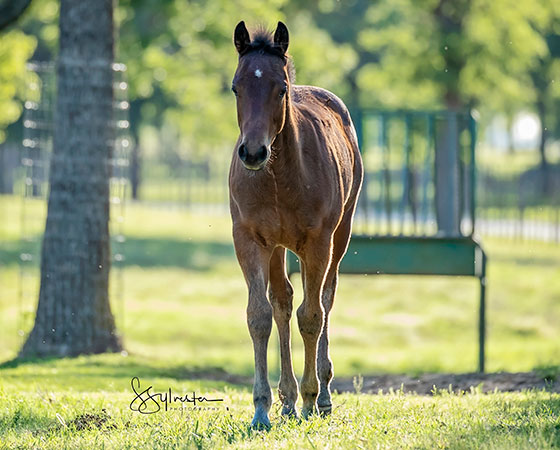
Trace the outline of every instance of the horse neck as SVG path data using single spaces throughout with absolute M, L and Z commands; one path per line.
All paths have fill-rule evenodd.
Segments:
M 287 171 L 293 174 L 300 170 L 301 164 L 301 159 L 300 150 L 298 142 L 298 136 L 299 132 L 295 118 L 297 112 L 289 97 L 287 101 L 285 121 L 284 125 L 273 146 L 277 151 L 276 157 L 273 166 L 273 170 L 283 171 Z

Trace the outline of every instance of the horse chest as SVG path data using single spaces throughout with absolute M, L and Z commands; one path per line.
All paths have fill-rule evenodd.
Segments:
M 270 195 L 263 198 L 255 191 L 252 196 L 247 192 L 235 199 L 237 207 L 234 223 L 250 231 L 254 240 L 265 246 L 272 245 L 272 246 L 281 245 L 294 249 L 301 247 L 310 233 L 323 227 L 325 219 L 322 206 L 317 202 L 288 191 L 288 195 Z

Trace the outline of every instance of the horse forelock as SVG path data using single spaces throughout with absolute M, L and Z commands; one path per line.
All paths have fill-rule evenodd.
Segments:
M 287 67 L 288 77 L 291 84 L 295 84 L 295 68 L 292 60 L 290 56 L 282 51 L 282 49 L 274 43 L 274 38 L 272 32 L 263 27 L 259 27 L 251 33 L 252 41 L 246 48 L 244 52 L 240 54 L 240 57 L 244 56 L 248 54 L 257 52 L 261 54 L 266 54 L 278 57 L 282 60 Z

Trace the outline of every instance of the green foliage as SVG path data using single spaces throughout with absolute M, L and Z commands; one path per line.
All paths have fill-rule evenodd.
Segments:
M 289 2 L 282 0 L 264 3 L 244 0 L 233 1 L 217 0 L 212 2 L 190 1 L 187 6 L 183 1 L 152 2 L 131 0 L 121 2 L 118 14 L 121 25 L 120 58 L 128 65 L 131 99 L 140 103 L 139 118 L 142 123 L 169 121 L 180 133 L 174 144 L 178 152 L 208 150 L 233 142 L 237 133 L 234 98 L 229 90 L 237 62 L 237 55 L 232 43 L 233 28 L 239 20 L 245 20 L 250 26 L 261 25 L 274 27 L 279 19 L 287 20 L 281 9 Z M 343 93 L 344 87 L 342 81 L 345 74 L 354 65 L 354 53 L 348 45 L 336 46 L 326 32 L 317 28 L 310 14 L 298 13 L 287 21 L 292 33 L 290 50 L 295 60 L 300 82 L 317 84 Z
M 26 89 L 26 84 L 30 81 L 26 74 L 26 63 L 33 52 L 36 42 L 35 38 L 26 35 L 20 31 L 14 30 L 1 34 L 0 41 L 0 144 L 5 140 L 5 127 L 19 118 L 22 110 L 22 101 L 25 97 Z
M 347 90 L 343 77 L 355 65 L 355 55 L 350 45 L 336 45 L 329 34 L 315 24 L 312 15 L 301 10 L 293 11 L 288 0 L 276 0 L 267 2 L 215 0 L 211 2 L 192 0 L 188 2 L 177 0 L 122 0 L 115 10 L 115 20 L 120 33 L 116 58 L 128 66 L 130 110 L 133 137 L 138 141 L 142 137 L 141 128 L 152 125 L 160 131 L 165 123 L 165 138 L 160 134 L 160 141 L 174 154 L 205 152 L 231 144 L 236 138 L 235 102 L 230 90 L 231 81 L 237 62 L 237 55 L 232 43 L 233 30 L 237 21 L 244 20 L 251 26 L 262 25 L 273 28 L 279 19 L 287 21 L 291 32 L 291 52 L 295 60 L 299 82 L 317 84 L 344 96 Z M 54 0 L 33 3 L 22 25 L 23 31 L 38 38 L 38 48 L 35 57 L 44 60 L 53 59 L 57 51 L 58 27 L 58 2 Z M 28 51 L 25 60 L 32 55 Z
M 369 26 L 360 33 L 359 44 L 370 51 L 380 54 L 380 64 L 366 65 L 360 72 L 358 82 L 363 90 L 377 93 L 372 104 L 390 107 L 442 107 L 477 106 L 494 112 L 501 111 L 514 104 L 518 107 L 529 104 L 536 94 L 526 86 L 530 83 L 529 71 L 533 64 L 548 51 L 544 37 L 537 27 L 548 20 L 549 9 L 536 7 L 532 0 L 520 1 L 512 0 L 440 1 L 382 0 L 371 6 L 367 13 Z
M 26 34 L 34 36 L 37 40 L 37 48 L 33 57 L 38 60 L 45 61 L 53 60 L 58 48 L 58 37 L 59 33 L 58 24 L 58 17 L 60 5 L 60 0 L 41 0 L 32 2 L 28 10 L 22 17 L 21 24 L 21 28 Z
M 559 67 L 558 56 L 548 44 L 551 36 L 560 35 L 560 8 L 554 0 L 505 0 L 443 1 L 381 0 L 372 3 L 364 0 L 306 2 L 299 0 L 275 0 L 266 2 L 214 0 L 210 2 L 198 0 L 121 0 L 114 13 L 119 30 L 118 60 L 127 63 L 131 105 L 131 130 L 135 140 L 143 140 L 143 127 L 158 129 L 160 145 L 176 156 L 191 153 L 220 154 L 215 151 L 231 144 L 237 134 L 234 100 L 229 89 L 237 58 L 232 42 L 232 30 L 239 20 L 245 20 L 249 26 L 258 24 L 274 27 L 277 20 L 285 20 L 291 32 L 291 52 L 295 60 L 299 83 L 315 84 L 332 90 L 352 105 L 399 108 L 475 107 L 490 114 L 504 112 L 510 116 L 521 108 L 531 108 L 539 96 L 547 99 L 549 112 L 560 104 L 560 83 L 554 79 Z M 44 0 L 32 4 L 22 23 L 22 30 L 38 39 L 36 58 L 49 60 L 56 53 L 58 0 Z M 555 114 L 549 113 L 550 129 L 560 129 Z
M 319 86 L 331 90 L 343 99 L 348 96 L 349 87 L 345 79 L 346 75 L 357 65 L 357 54 L 349 43 L 338 44 L 334 43 L 329 33 L 323 29 L 317 28 L 313 22 L 311 13 L 303 12 L 298 14 L 289 21 L 291 28 L 291 42 L 290 51 L 296 65 L 296 84 L 309 84 Z

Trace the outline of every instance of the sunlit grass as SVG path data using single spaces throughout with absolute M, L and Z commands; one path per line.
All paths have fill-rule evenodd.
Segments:
M 332 396 L 335 407 L 329 418 L 312 417 L 309 421 L 283 420 L 279 417 L 279 404 L 274 403 L 271 411 L 272 427 L 269 432 L 252 430 L 248 425 L 252 415 L 251 395 L 248 390 L 195 381 L 161 377 L 149 379 L 156 392 L 163 392 L 170 388 L 177 394 L 196 393 L 224 401 L 209 410 L 162 410 L 150 415 L 142 415 L 130 410 L 129 406 L 134 397 L 124 379 L 109 383 L 90 366 L 83 367 L 88 377 L 99 382 L 87 391 L 69 388 L 76 379 L 63 375 L 62 370 L 81 366 L 79 359 L 72 364 L 59 363 L 61 376 L 70 383 L 61 389 L 56 385 L 13 384 L 10 376 L 0 382 L 3 405 L 0 415 L 0 441 L 9 448 L 88 448 L 133 449 L 202 448 L 298 449 L 335 448 L 347 449 L 364 448 L 558 448 L 560 444 L 558 425 L 560 410 L 560 397 L 556 394 L 533 392 L 483 395 L 475 392 L 463 396 L 443 392 L 433 397 L 422 397 L 397 393 L 385 396 L 346 394 Z M 10 370 L 25 373 L 25 366 Z
M 527 170 L 538 167 L 540 160 L 540 154 L 537 149 L 529 150 L 517 150 L 508 153 L 480 144 L 477 149 L 477 164 L 481 169 L 499 173 L 504 176 L 515 176 Z M 560 161 L 560 150 L 557 148 L 547 148 L 547 158 L 549 163 L 556 164 Z

